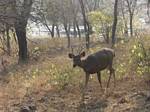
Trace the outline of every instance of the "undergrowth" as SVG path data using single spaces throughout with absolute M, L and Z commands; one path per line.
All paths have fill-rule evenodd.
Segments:
M 10 71 L 8 77 L 9 75 L 9 81 L 8 88 L 10 87 L 12 88 L 8 91 L 12 90 L 13 93 L 17 91 L 14 90 L 23 90 L 24 94 L 33 92 L 34 91 L 38 90 L 41 88 L 45 88 L 49 87 L 52 88 L 56 87 L 60 89 L 64 89 L 66 87 L 70 85 L 78 85 L 82 83 L 83 84 L 84 82 L 81 77 L 84 79 L 85 75 L 82 69 L 78 68 L 74 69 L 72 67 L 72 61 L 68 59 L 66 51 L 66 55 L 59 56 L 55 56 L 54 58 L 48 58 L 48 55 L 44 55 L 45 56 L 44 58 L 42 52 L 43 54 L 43 50 L 42 46 L 36 47 L 34 46 L 31 51 L 31 56 L 35 56 L 36 58 L 36 64 L 31 64 L 33 63 L 16 68 L 16 71 Z M 132 72 L 133 72 L 139 76 L 143 74 L 148 73 L 150 72 L 150 66 L 149 68 L 150 60 L 150 54 L 149 37 L 141 37 L 140 39 L 134 38 L 133 38 L 129 40 L 123 39 L 116 44 L 115 47 L 116 55 L 114 61 L 114 67 L 116 71 L 116 76 L 119 80 L 120 79 L 128 75 Z M 100 44 L 90 49 L 88 53 L 90 54 L 95 52 L 99 50 L 104 47 L 106 46 Z M 103 80 L 107 80 L 108 76 L 109 76 L 107 70 L 103 72 L 102 73 Z M 43 58 L 43 60 L 39 60 L 39 57 L 43 57 Z M 145 40 L 146 41 L 141 41 L 141 40 Z

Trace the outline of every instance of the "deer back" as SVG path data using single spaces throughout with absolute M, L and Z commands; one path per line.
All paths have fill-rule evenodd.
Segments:
M 91 74 L 96 73 L 108 67 L 108 66 L 112 66 L 112 62 L 114 55 L 114 54 L 113 50 L 109 49 L 103 49 L 95 53 L 90 55 L 84 60 L 83 61 L 83 67 L 84 71 L 89 73 Z

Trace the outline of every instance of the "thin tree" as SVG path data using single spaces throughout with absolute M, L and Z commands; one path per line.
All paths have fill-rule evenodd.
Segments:
M 150 0 L 148 0 L 147 3 L 147 13 L 149 20 L 150 23 Z
M 123 0 L 121 0 L 120 6 L 121 6 L 122 19 L 124 24 L 124 35 L 127 36 L 128 36 L 128 23 L 126 15 L 126 11 L 124 5 L 125 5 L 125 1 Z
M 83 17 L 84 27 L 86 40 L 86 48 L 89 49 L 90 42 L 89 31 L 89 23 L 87 19 L 84 5 L 83 0 L 79 0 L 81 8 L 82 15 Z
M 133 35 L 133 20 L 135 9 L 137 4 L 137 0 L 126 0 L 128 10 L 130 19 L 130 33 L 132 37 Z
M 115 0 L 114 9 L 114 17 L 112 29 L 112 46 L 114 46 L 116 38 L 115 40 L 115 37 L 116 33 L 117 23 L 118 17 L 117 19 L 118 14 L 118 10 L 117 12 L 118 6 L 118 0 Z

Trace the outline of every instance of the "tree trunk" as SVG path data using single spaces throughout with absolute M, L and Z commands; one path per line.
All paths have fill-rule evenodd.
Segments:
M 79 40 L 81 40 L 81 34 L 80 29 L 77 21 L 76 24 L 77 30 L 78 32 Z
M 90 43 L 90 36 L 89 38 L 90 32 L 90 26 L 87 20 L 86 23 L 86 27 L 85 25 L 86 29 L 85 32 L 86 30 L 86 48 L 89 49 Z
M 133 35 L 133 16 L 134 15 L 130 14 L 130 32 L 131 38 Z
M 51 37 L 53 37 L 53 34 L 47 23 L 44 23 L 44 24 L 50 33 Z
M 122 1 L 121 4 L 121 9 L 122 15 L 124 22 L 124 32 L 123 32 L 125 37 L 128 37 L 128 29 L 127 20 L 125 16 L 125 13 L 124 4 L 125 6 L 124 1 Z
M 27 47 L 26 33 L 26 29 L 23 27 L 17 27 L 15 28 L 18 41 L 19 51 L 19 62 L 26 62 L 28 58 Z
M 84 26 L 85 33 L 86 43 L 86 47 L 88 50 L 90 45 L 90 41 L 89 38 L 90 40 L 89 33 L 89 24 L 87 20 L 86 16 L 85 12 L 86 14 L 84 5 L 83 0 L 79 0 L 81 7 L 81 8 L 83 19 L 84 24 L 83 22 Z
M 68 28 L 67 24 L 64 23 L 64 27 L 68 41 L 68 43 L 67 47 L 70 48 L 71 44 L 69 43 L 71 43 L 70 38 L 69 28 Z
M 73 24 L 74 32 L 74 37 L 77 37 L 76 24 L 74 20 Z
M 109 27 L 107 27 L 106 30 L 106 43 L 109 44 Z
M 56 28 L 57 36 L 60 37 L 60 33 L 58 24 L 56 24 Z
M 126 0 L 128 7 L 128 9 L 130 18 L 129 22 L 130 20 L 130 32 L 131 38 L 133 35 L 133 18 L 135 9 L 137 4 L 137 0 L 135 0 L 132 2 L 128 0 Z
M 147 22 L 150 22 L 150 0 L 148 0 L 147 3 L 147 14 L 149 21 Z
M 114 17 L 112 29 L 112 46 L 114 46 L 116 38 L 115 36 L 116 34 L 117 20 L 118 10 L 117 12 L 118 4 L 118 0 L 115 0 L 114 11 Z
M 28 59 L 28 51 L 27 47 L 26 32 L 26 28 L 28 20 L 30 15 L 31 9 L 33 2 L 33 0 L 24 0 L 22 5 L 23 5 L 20 14 L 18 11 L 17 16 L 18 16 L 15 23 L 15 27 L 16 35 L 18 40 L 19 52 L 19 62 L 26 62 Z M 19 12 L 19 9 L 18 10 Z
M 54 37 L 55 31 L 54 27 L 55 29 L 55 24 L 52 24 L 52 32 L 51 35 L 53 39 Z

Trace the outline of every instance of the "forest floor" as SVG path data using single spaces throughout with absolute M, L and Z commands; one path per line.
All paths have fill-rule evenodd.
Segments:
M 108 89 L 105 89 L 106 85 L 107 79 L 103 79 L 103 90 L 101 90 L 100 86 L 96 78 L 96 75 L 92 75 L 88 84 L 85 96 L 84 101 L 81 100 L 82 92 L 81 92 L 85 77 L 83 71 L 79 69 L 74 69 L 73 72 L 78 71 L 73 77 L 75 78 L 69 80 L 67 84 L 60 88 L 57 84 L 52 85 L 49 82 L 52 76 L 48 74 L 50 74 L 48 70 L 51 68 L 52 64 L 54 64 L 59 67 L 69 66 L 72 70 L 71 60 L 68 59 L 67 55 L 68 51 L 64 49 L 58 48 L 50 52 L 48 50 L 35 58 L 31 59 L 28 64 L 18 65 L 17 62 L 17 58 L 9 58 L 6 56 L 8 60 L 7 71 L 0 71 L 0 112 L 20 112 L 18 111 L 27 112 L 150 112 L 150 78 L 148 73 L 142 76 L 138 76 L 131 71 L 130 71 L 120 78 L 117 79 L 115 89 L 113 86 L 113 81 Z M 123 55 L 126 51 L 123 47 L 119 47 L 117 51 L 117 56 L 123 60 L 124 60 Z M 52 67 L 52 70 L 54 70 L 58 67 Z M 2 66 L 0 66 L 0 69 L 2 69 Z

